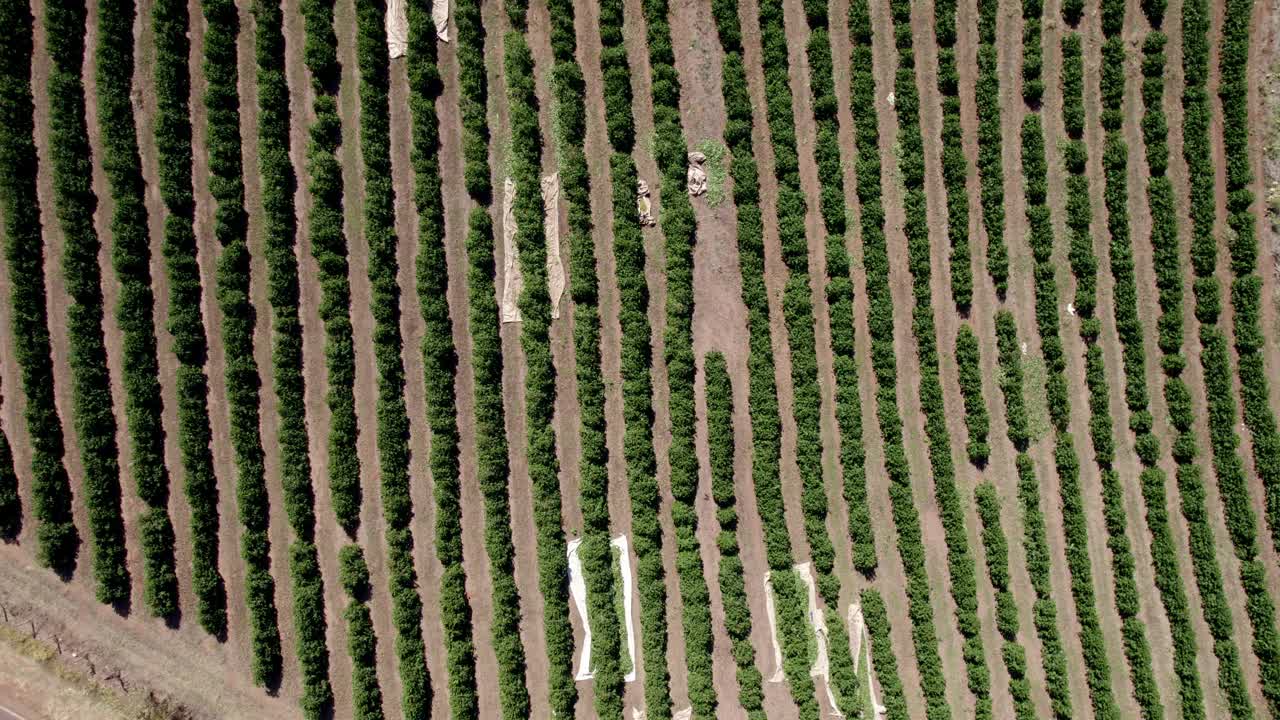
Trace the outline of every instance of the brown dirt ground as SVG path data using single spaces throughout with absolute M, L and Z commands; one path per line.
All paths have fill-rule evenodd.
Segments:
M 954 707 L 964 707 L 964 673 L 959 636 L 952 621 L 955 607 L 950 595 L 944 534 L 929 480 L 931 476 L 917 382 L 909 380 L 919 377 L 920 371 L 910 317 L 905 308 L 913 307 L 911 280 L 906 264 L 906 239 L 904 233 L 903 187 L 900 172 L 892 158 L 897 158 L 896 112 L 886 101 L 880 106 L 881 95 L 886 98 L 893 88 L 896 56 L 892 44 L 892 22 L 886 7 L 873 10 L 872 22 L 878 38 L 885 39 L 884 61 L 876 61 L 877 99 L 882 127 L 896 129 L 882 133 L 881 156 L 886 159 L 884 170 L 887 176 L 883 182 L 890 265 L 890 288 L 896 308 L 905 309 L 896 316 L 894 345 L 900 382 L 897 392 L 903 419 L 903 432 L 907 457 L 912 471 L 915 506 L 919 514 L 925 547 L 927 569 L 931 587 L 938 591 L 930 593 L 943 668 L 946 677 L 955 679 L 947 685 L 949 702 Z M 909 634 L 911 625 L 905 615 L 900 622 Z M 907 646 L 897 646 L 900 658 Z
M 692 201 L 698 228 L 698 242 L 694 251 L 694 349 L 696 356 L 714 350 L 738 361 L 746 358 L 746 311 L 743 305 L 735 236 L 736 210 L 728 198 L 715 208 L 703 199 Z M 690 143 L 694 145 L 706 138 L 722 144 L 725 122 L 720 73 L 722 54 L 708 7 L 697 3 L 677 2 L 672 7 L 671 33 L 676 67 L 682 82 L 682 120 Z M 706 432 L 705 378 L 696 379 L 695 399 L 698 404 L 697 450 L 699 455 L 701 489 L 697 501 L 702 558 L 710 599 L 714 647 L 713 670 L 719 716 L 739 718 L 746 714 L 738 701 L 736 668 L 729 639 L 725 630 L 723 602 L 719 586 L 719 556 L 716 539 L 720 530 L 709 486 L 709 450 Z
M 1238 564 L 1225 529 L 1216 481 L 1210 463 L 1212 456 L 1208 444 L 1206 398 L 1200 361 L 1201 349 L 1198 340 L 1198 323 L 1192 312 L 1187 312 L 1184 321 L 1184 347 L 1188 360 L 1185 379 L 1192 393 L 1195 410 L 1195 433 L 1202 441 L 1201 470 L 1205 484 L 1205 505 L 1213 531 L 1227 599 L 1234 621 L 1234 639 L 1239 650 L 1247 681 L 1257 675 L 1248 670 L 1252 657 L 1249 649 L 1251 636 L 1246 617 L 1243 613 L 1243 596 L 1239 588 Z M 1169 174 L 1174 186 L 1183 236 L 1182 260 L 1185 273 L 1189 273 L 1189 239 L 1190 231 L 1188 170 L 1182 155 L 1183 139 L 1183 116 L 1179 94 L 1165 104 L 1169 115 L 1171 160 Z M 1173 67 L 1179 93 L 1182 85 L 1181 58 L 1181 29 L 1175 22 L 1167 26 L 1170 42 L 1169 67 Z M 1187 282 L 1185 301 L 1190 308 L 1194 297 Z M 1254 685 L 1255 701 L 1257 689 Z M 1221 695 L 1215 690 L 1212 694 Z
M 659 520 L 663 530 L 662 552 L 667 603 L 668 642 L 666 659 L 673 710 L 688 707 L 687 666 L 683 627 L 683 605 L 675 559 L 675 530 L 671 515 L 670 465 L 668 455 L 671 442 L 671 427 L 667 373 L 664 359 L 666 314 L 665 238 L 660 227 L 643 229 L 646 259 L 645 271 L 649 293 L 648 319 L 651 333 L 652 363 L 653 445 L 657 460 L 657 478 L 660 494 Z M 647 27 L 641 1 L 630 0 L 624 3 L 624 39 L 632 74 L 633 109 L 636 141 L 633 154 L 639 179 L 647 179 L 651 188 L 654 218 L 660 217 L 663 191 L 660 171 L 653 156 L 654 128 L 652 113 L 651 71 L 647 49 Z M 611 498 L 611 509 L 617 526 L 629 532 L 631 511 L 629 497 L 615 492 Z M 623 524 L 616 523 L 620 513 L 627 517 Z M 643 673 L 637 673 L 637 682 L 644 682 Z M 684 192 L 678 186 L 665 191 Z
M 139 18 L 135 23 L 135 37 L 137 44 L 135 79 L 135 102 L 141 107 L 137 117 L 142 171 L 145 184 L 151 240 L 151 272 L 155 306 L 155 326 L 161 395 L 163 401 L 162 423 L 165 430 L 165 464 L 169 468 L 170 498 L 170 516 L 177 538 L 187 537 L 190 532 L 190 513 L 182 486 L 184 482 L 178 440 L 176 402 L 176 363 L 172 354 L 172 336 L 167 330 L 169 286 L 162 250 L 164 213 L 158 186 L 158 156 L 153 142 L 156 105 L 153 78 L 154 51 L 151 25 L 140 19 L 150 17 L 153 3 L 145 2 L 138 5 Z M 191 585 L 191 553 L 188 543 L 177 542 L 175 555 L 179 594 L 179 607 L 193 613 L 197 604 Z M 135 580 L 133 602 L 141 608 L 143 584 L 141 569 L 135 570 L 132 558 L 139 558 L 130 545 L 131 571 Z M 122 405 L 118 401 L 114 412 L 120 425 L 117 436 L 123 459 L 128 448 Z M 131 527 L 128 518 L 135 513 L 128 508 L 142 506 L 137 499 L 132 485 L 122 488 L 126 506 L 126 525 Z M 118 354 L 110 352 L 110 344 L 108 362 L 115 364 Z M 109 339 L 114 325 L 113 318 L 107 325 Z M 191 621 L 190 626 L 198 631 L 196 624 Z
M 969 488 L 977 484 L 979 473 L 968 460 L 962 439 L 968 439 L 967 430 L 963 424 L 964 408 L 953 351 L 962 319 L 952 303 L 949 263 L 951 241 L 946 233 L 931 233 L 932 261 L 931 285 L 939 356 L 939 371 L 946 406 L 952 410 L 945 412 L 949 436 L 953 439 L 951 453 L 955 467 L 957 491 L 965 509 L 965 529 L 976 572 L 983 571 L 977 564 L 983 558 L 975 549 L 980 547 L 979 522 L 969 498 Z M 917 44 L 924 49 L 917 60 L 917 84 L 921 99 L 921 129 L 924 140 L 926 167 L 925 183 L 929 198 L 930 227 L 946 229 L 948 207 L 941 166 L 942 140 L 942 121 L 941 96 L 937 84 L 936 46 L 930 41 L 936 36 L 933 9 L 922 5 L 915 21 L 915 36 L 931 40 Z M 992 688 L 1007 686 L 1000 656 L 1000 638 L 994 627 L 994 597 L 982 591 L 977 596 L 979 618 L 987 620 L 981 624 L 986 666 L 992 674 Z M 972 196 L 976 188 L 976 165 L 971 164 L 966 171 L 970 182 L 965 190 L 971 196 L 968 227 L 972 254 L 976 240 L 980 206 Z M 960 683 L 955 683 L 962 696 L 966 713 L 970 713 L 974 699 Z M 976 138 L 976 117 L 974 113 L 971 125 L 962 128 L 962 137 Z M 958 31 L 956 50 L 959 57 L 965 58 L 964 34 Z M 957 23 L 964 23 L 963 7 L 957 7 Z M 963 661 L 963 639 L 957 634 L 956 641 Z M 973 65 L 960 59 L 957 65 Z M 965 671 L 953 677 L 963 677 Z
M 438 107 L 441 132 L 441 160 L 444 186 L 447 260 L 450 268 L 449 293 L 454 339 L 459 361 L 456 388 L 462 462 L 460 467 L 464 566 L 472 612 L 473 640 L 476 647 L 476 681 L 479 689 L 498 688 L 497 658 L 492 645 L 492 593 L 491 576 L 484 540 L 484 505 L 475 470 L 476 438 L 472 352 L 468 321 L 469 314 L 466 247 L 467 219 L 472 204 L 462 185 L 461 126 L 458 99 L 458 67 L 454 43 L 438 43 L 440 66 L 445 83 Z M 403 127 L 398 142 L 393 142 L 393 160 L 408 167 L 408 125 L 393 122 L 393 127 Z M 495 717 L 500 714 L 497 693 L 481 691 L 479 710 L 481 717 Z M 392 98 L 393 116 L 407 106 L 407 97 L 401 91 L 403 74 L 396 70 Z M 409 237 L 412 218 L 406 217 L 401 237 Z M 409 195 L 396 195 L 405 199 L 400 205 L 409 208 Z M 403 265 L 409 271 L 413 265 Z

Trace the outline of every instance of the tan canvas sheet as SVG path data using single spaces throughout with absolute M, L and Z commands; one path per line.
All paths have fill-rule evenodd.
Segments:
M 559 319 L 561 312 L 560 307 L 566 284 L 566 275 L 561 255 L 560 238 L 560 208 L 559 204 L 560 186 L 558 172 L 541 179 L 541 190 L 545 213 L 544 228 L 546 247 L 547 277 L 552 319 Z
M 408 37 L 407 0 L 389 0 L 386 11 L 385 22 L 389 55 L 393 59 L 402 57 L 407 53 Z
M 519 298 L 523 287 L 523 281 L 520 267 L 516 237 L 517 228 L 514 215 L 514 205 L 516 186 L 513 178 L 507 177 L 504 184 L 503 211 L 502 217 L 503 233 L 503 290 L 501 298 L 501 323 L 520 322 L 522 318 L 518 305 Z

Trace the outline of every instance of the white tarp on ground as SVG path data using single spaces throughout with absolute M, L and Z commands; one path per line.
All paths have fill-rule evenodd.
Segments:
M 449 0 L 434 0 L 432 8 L 432 15 L 438 39 L 447 43 L 450 39 L 449 34 Z
M 811 678 L 822 678 L 829 706 L 833 711 L 833 717 L 843 717 L 839 710 L 829 678 L 828 632 L 823 612 L 817 605 L 816 581 L 810 562 L 794 565 L 795 572 L 806 585 L 808 596 L 808 621 L 816 640 L 816 656 L 810 671 Z
M 523 286 L 517 247 L 515 238 L 517 230 L 514 214 L 514 204 L 516 188 L 514 180 L 507 176 L 504 185 L 504 195 L 502 208 L 503 242 L 504 261 L 503 266 L 503 288 L 501 306 L 501 323 L 520 322 L 522 318 L 518 305 L 519 299 Z
M 854 663 L 856 673 L 866 672 L 868 689 L 868 696 L 876 718 L 884 718 L 887 709 L 878 701 L 873 676 L 870 642 L 865 626 L 864 618 L 859 604 L 855 602 L 849 606 L 846 619 L 849 636 L 851 653 Z
M 674 713 L 671 720 L 692 720 L 693 712 L 691 705 Z
M 583 646 L 575 678 L 576 682 L 594 678 L 594 669 L 591 665 L 592 642 L 590 624 L 587 611 L 586 587 L 579 550 L 582 543 L 581 537 L 569 541 L 567 552 L 570 576 L 570 590 L 573 603 L 584 628 Z M 623 582 L 623 608 L 626 619 L 625 632 L 631 670 L 624 678 L 624 682 L 634 682 L 636 678 L 635 635 L 633 605 L 633 576 L 629 553 L 629 542 L 624 534 L 612 539 L 610 545 L 620 551 L 619 560 L 620 572 Z
M 407 0 L 389 0 L 386 11 L 385 24 L 389 54 L 392 59 L 403 57 L 407 53 L 408 37 Z
M 431 4 L 431 22 L 435 22 L 435 36 L 446 42 L 449 42 L 449 0 L 434 0 Z
M 544 226 L 547 262 L 547 277 L 552 319 L 560 318 L 560 302 L 566 286 L 566 276 L 560 250 L 560 208 L 559 204 L 560 186 L 558 172 L 541 179 L 541 190 L 545 213 Z
M 778 629 L 776 611 L 776 603 L 773 591 L 771 577 L 773 571 L 766 571 L 763 582 L 769 626 L 769 631 L 775 672 L 767 678 L 768 682 L 779 683 L 784 681 L 784 674 L 781 649 L 778 637 Z

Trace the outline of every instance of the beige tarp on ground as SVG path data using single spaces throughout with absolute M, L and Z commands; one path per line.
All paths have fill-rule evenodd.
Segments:
M 576 681 L 591 680 L 594 676 L 594 669 L 591 664 L 592 636 L 587 609 L 585 578 L 579 551 L 583 539 L 575 538 L 568 543 L 567 552 L 570 578 L 569 582 L 572 601 L 584 629 L 583 645 L 575 677 Z M 623 585 L 623 610 L 626 618 L 625 627 L 626 642 L 632 669 L 624 678 L 624 682 L 634 682 L 636 678 L 636 644 L 633 605 L 633 576 L 629 551 L 629 543 L 625 534 L 611 539 L 610 546 L 619 550 L 618 562 Z
M 708 184 L 708 178 L 703 166 L 707 159 L 704 153 L 695 151 L 688 154 L 687 187 L 689 195 L 696 197 L 706 193 Z
M 849 636 L 851 652 L 856 672 L 866 669 L 869 699 L 876 718 L 884 718 L 887 709 L 879 703 L 876 693 L 875 685 L 872 680 L 871 655 L 870 641 L 865 626 L 864 618 L 859 604 L 855 602 L 849 605 L 846 619 Z
M 389 54 L 392 59 L 403 57 L 407 53 L 408 37 L 407 0 L 389 0 L 386 11 L 385 24 Z
M 515 237 L 517 230 L 514 214 L 514 204 L 516 187 L 513 179 L 507 176 L 504 187 L 502 223 L 503 227 L 503 290 L 501 300 L 501 323 L 520 322 L 522 318 L 518 305 L 519 298 L 523 287 L 523 282 Z
M 794 565 L 795 572 L 806 585 L 808 596 L 808 606 L 807 619 L 816 639 L 816 656 L 810 671 L 811 678 L 822 678 L 825 689 L 828 705 L 833 711 L 834 717 L 844 717 L 839 711 L 829 677 L 828 631 L 824 614 L 817 604 L 816 580 L 810 562 Z
M 671 720 L 692 720 L 693 712 L 691 705 L 674 713 Z
M 781 683 L 785 680 L 781 649 L 778 637 L 778 628 L 776 610 L 776 603 L 771 580 L 772 571 L 766 571 L 763 582 L 769 626 L 769 633 L 772 652 L 773 665 L 775 669 L 774 673 L 766 679 L 769 683 Z
M 544 223 L 547 263 L 547 277 L 552 319 L 560 318 L 560 302 L 566 286 L 566 276 L 560 249 L 560 231 L 559 204 L 560 188 L 558 172 L 541 179 L 541 189 L 545 215 Z
M 650 195 L 650 190 L 646 181 L 639 179 L 637 189 L 637 210 L 640 224 L 646 227 L 650 227 L 656 225 L 656 221 L 652 214 L 652 205 Z
M 449 32 L 449 0 L 434 0 L 432 8 L 432 17 L 436 30 L 438 39 L 445 42 L 450 41 Z

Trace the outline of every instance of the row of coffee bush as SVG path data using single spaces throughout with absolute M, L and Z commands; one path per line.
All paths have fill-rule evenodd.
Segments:
M 194 227 L 195 205 L 192 174 L 192 129 L 190 117 L 189 27 L 190 19 L 188 4 L 177 0 L 157 0 L 151 13 L 155 48 L 154 85 L 157 107 L 153 134 L 158 156 L 160 194 L 165 208 L 162 249 L 169 288 L 167 327 L 173 339 L 172 348 L 177 360 L 176 385 L 178 440 L 185 493 L 190 509 L 193 588 L 197 599 L 197 619 L 202 628 L 214 635 L 225 635 L 227 624 L 225 584 L 218 567 L 219 555 L 218 488 L 211 447 L 212 436 L 208 405 L 209 383 L 205 368 L 208 355 L 208 344 L 201 307 L 203 293 Z M 148 481 L 134 469 L 139 492 L 154 514 L 168 500 L 167 475 L 152 473 Z M 177 610 L 176 577 L 172 597 L 172 610 Z M 157 533 L 170 523 L 157 521 Z M 166 535 L 174 535 L 170 526 Z

